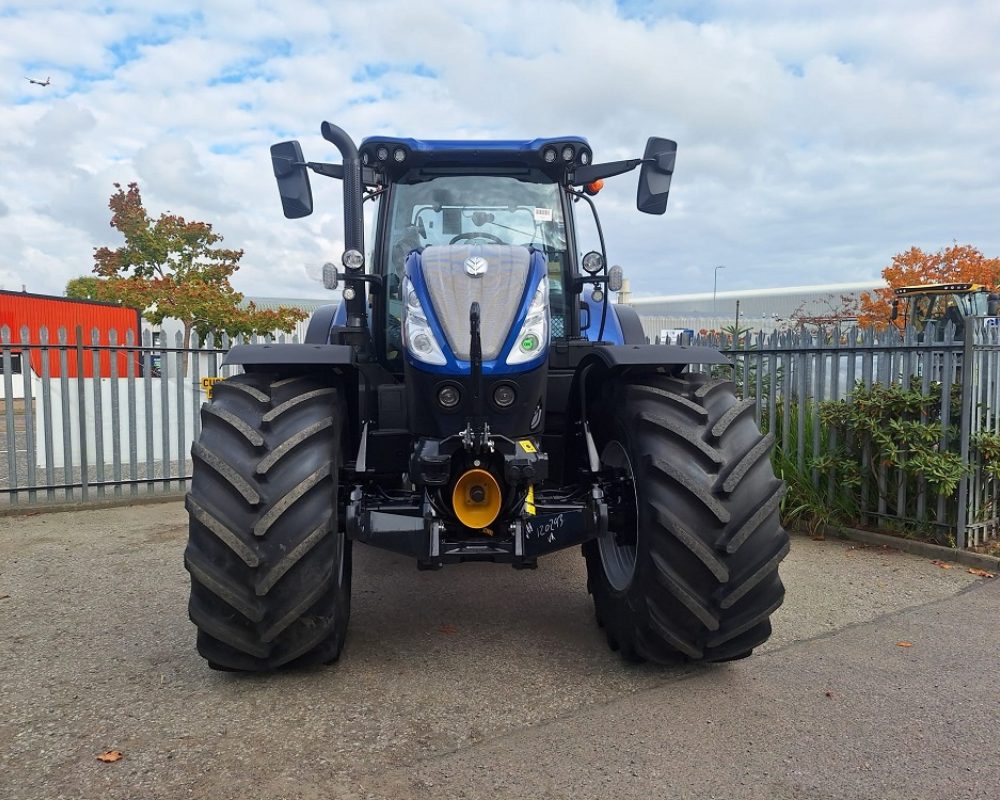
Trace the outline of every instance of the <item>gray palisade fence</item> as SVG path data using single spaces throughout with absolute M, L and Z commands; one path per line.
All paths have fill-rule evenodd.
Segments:
M 202 378 L 225 377 L 239 369 L 220 366 L 231 342 L 207 340 L 184 349 L 179 333 L 172 346 L 152 342 L 150 334 L 101 346 L 94 331 L 91 345 L 71 344 L 65 330 L 12 331 L 0 327 L 0 504 L 28 506 L 111 497 L 124 499 L 186 490 L 190 476 L 190 447 L 200 431 L 199 407 L 208 397 Z M 979 432 L 1000 433 L 1000 328 L 970 325 L 962 338 L 954 338 L 953 331 L 896 334 L 853 329 L 803 330 L 750 334 L 741 337 L 705 336 L 686 343 L 715 346 L 732 358 L 731 374 L 759 425 L 773 430 L 776 446 L 794 458 L 796 468 L 832 495 L 839 490 L 832 476 L 811 466 L 808 455 L 836 445 L 836 432 L 824 430 L 817 413 L 802 413 L 821 401 L 846 399 L 855 386 L 901 383 L 941 397 L 942 449 L 956 448 L 968 468 L 954 496 L 943 496 L 918 485 L 910 502 L 878 491 L 884 474 L 862 492 L 861 514 L 871 525 L 891 519 L 949 532 L 960 548 L 1000 537 L 999 488 L 971 444 Z M 950 419 L 955 392 L 960 393 L 959 419 Z
M 211 335 L 202 343 L 193 335 L 192 347 L 184 348 L 180 332 L 171 344 L 155 342 L 147 330 L 138 342 L 130 331 L 122 342 L 112 330 L 108 344 L 101 346 L 98 332 L 76 330 L 73 338 L 61 327 L 53 335 L 45 327 L 30 332 L 26 326 L 14 334 L 4 325 L 0 335 L 0 504 L 25 506 L 185 491 L 191 473 L 190 449 L 200 430 L 199 408 L 209 395 L 203 377 L 226 377 L 240 369 L 220 366 L 231 342 L 225 336 L 216 344 Z

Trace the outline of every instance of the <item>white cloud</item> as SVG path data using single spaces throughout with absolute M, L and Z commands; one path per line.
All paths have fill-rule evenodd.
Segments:
M 68 279 L 89 269 L 93 246 L 115 243 L 107 206 L 113 183 L 138 180 L 150 213 L 169 211 L 212 223 L 229 245 L 247 251 L 235 283 L 248 294 L 323 294 L 308 270 L 337 257 L 342 237 L 338 185 L 316 177 L 317 214 L 302 222 L 282 219 L 266 148 L 281 138 L 300 138 L 310 160 L 336 159 L 318 132 L 321 119 L 335 121 L 359 139 L 374 132 L 430 138 L 525 137 L 578 133 L 589 137 L 599 159 L 638 156 L 647 135 L 662 135 L 679 140 L 677 171 L 667 217 L 649 218 L 634 211 L 635 175 L 611 180 L 599 199 L 612 262 L 624 264 L 635 292 L 700 291 L 710 287 L 713 264 L 725 263 L 728 289 L 875 278 L 892 254 L 913 245 L 936 249 L 957 239 L 999 255 L 1000 164 L 995 132 L 1000 126 L 999 6 L 985 2 L 946 4 L 917 0 L 818 6 L 783 0 L 723 3 L 481 2 L 259 2 L 252 12 L 236 0 L 174 3 L 166 16 L 161 3 L 132 1 L 100 11 L 64 2 L 8 2 L 0 66 L 11 79 L 0 90 L 0 284 L 58 293 Z M 30 86 L 22 76 L 48 76 L 51 87 Z

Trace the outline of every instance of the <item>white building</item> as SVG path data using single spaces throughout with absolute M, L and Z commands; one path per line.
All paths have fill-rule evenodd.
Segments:
M 803 320 L 845 318 L 845 310 L 855 306 L 862 292 L 868 292 L 885 285 L 883 281 L 875 281 L 760 289 L 750 289 L 648 297 L 629 297 L 629 304 L 638 312 L 651 339 L 662 329 L 720 330 L 736 324 L 738 302 L 739 327 L 766 331 L 795 326 Z

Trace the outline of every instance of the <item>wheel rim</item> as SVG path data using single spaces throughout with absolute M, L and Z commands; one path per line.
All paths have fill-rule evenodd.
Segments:
M 604 466 L 624 471 L 628 477 L 629 487 L 623 487 L 622 495 L 618 500 L 616 513 L 610 515 L 608 531 L 598 538 L 598 546 L 606 578 L 613 589 L 620 592 L 628 588 L 634 576 L 637 562 L 638 530 L 638 503 L 634 487 L 634 473 L 626 450 L 618 440 L 607 443 L 602 452 L 601 461 Z

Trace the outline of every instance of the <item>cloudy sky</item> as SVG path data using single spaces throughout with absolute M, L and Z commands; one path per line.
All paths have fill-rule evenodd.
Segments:
M 336 122 L 358 139 L 376 133 L 430 138 L 518 138 L 578 134 L 588 137 L 599 161 L 638 156 L 650 134 L 678 140 L 678 160 L 667 215 L 654 218 L 634 211 L 636 173 L 611 180 L 599 199 L 612 263 L 622 263 L 637 295 L 711 291 L 714 265 L 724 264 L 719 290 L 874 280 L 893 254 L 914 245 L 933 250 L 958 241 L 1000 256 L 1000 2 L 733 0 L 729 2 L 435 0 L 431 1 L 183 0 L 164 2 L 0 0 L 0 288 L 60 294 L 69 278 L 90 272 L 94 246 L 118 244 L 106 204 L 116 182 L 138 181 L 147 209 L 211 222 L 231 246 L 246 250 L 236 287 L 250 295 L 323 296 L 315 268 L 343 249 L 338 182 L 313 177 L 317 213 L 300 221 L 284 220 L 269 168 L 268 145 L 297 137 L 310 160 L 336 160 L 335 151 L 318 135 L 321 120 Z M 48 88 L 29 84 L 25 77 L 52 79 Z

